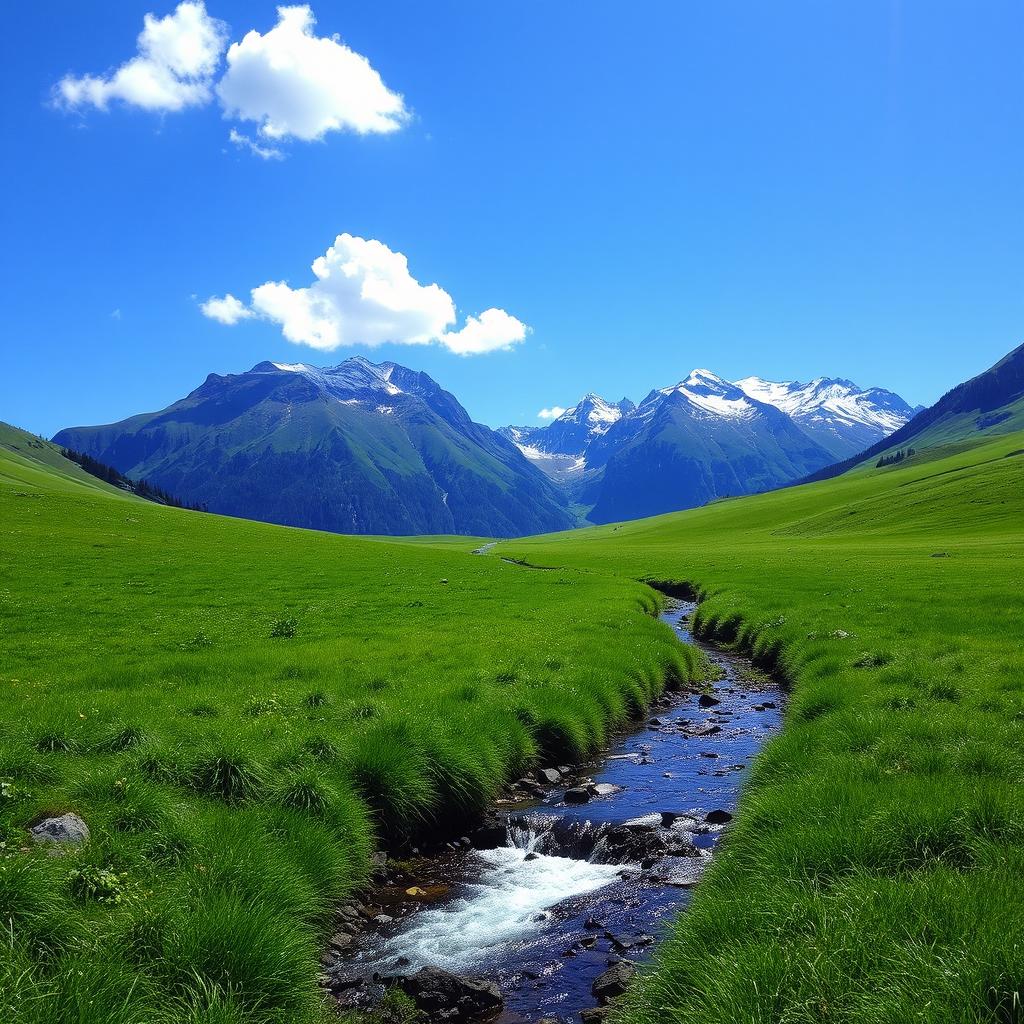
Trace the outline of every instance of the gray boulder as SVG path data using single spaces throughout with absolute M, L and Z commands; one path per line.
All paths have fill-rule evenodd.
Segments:
M 76 814 L 70 812 L 58 817 L 46 818 L 30 829 L 30 833 L 36 842 L 80 845 L 89 841 L 90 831 L 84 820 Z

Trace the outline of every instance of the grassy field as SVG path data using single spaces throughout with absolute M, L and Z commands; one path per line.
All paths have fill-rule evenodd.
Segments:
M 498 551 L 540 564 L 692 583 L 704 597 L 697 619 L 700 632 L 740 646 L 784 674 L 794 687 L 785 730 L 759 756 L 729 841 L 643 983 L 632 992 L 621 1019 L 629 1024 L 795 1024 L 799 1022 L 1020 1022 L 1024 1015 L 1024 437 L 1018 433 L 977 446 L 925 451 L 892 468 L 859 470 L 832 481 L 621 526 L 502 544 Z
M 479 541 L 388 542 L 290 530 L 155 506 L 93 483 L 52 457 L 0 442 L 0 844 L 0 1020 L 28 1024 L 303 1024 L 327 1015 L 315 990 L 318 949 L 333 906 L 363 880 L 374 843 L 397 843 L 479 811 L 507 779 L 546 754 L 582 757 L 673 676 L 696 676 L 702 665 L 650 616 L 657 597 L 637 579 L 688 581 L 701 590 L 700 630 L 742 646 L 786 675 L 794 688 L 785 731 L 759 755 L 737 824 L 692 905 L 622 1014 L 626 1022 L 1016 1022 L 1024 970 L 1024 658 L 1020 647 L 1024 589 L 1024 436 L 1016 434 L 973 448 L 920 453 L 896 466 L 623 526 L 503 543 L 483 557 L 467 554 Z M 26 841 L 26 826 L 67 809 L 81 813 L 93 831 L 89 845 L 55 858 Z M 559 568 L 545 573 L 502 562 L 501 554 Z
M 579 758 L 602 742 L 608 727 L 643 709 L 669 676 L 685 677 L 701 667 L 651 615 L 657 597 L 636 581 L 570 571 L 540 573 L 465 553 L 286 529 L 155 506 L 91 481 L 44 449 L 41 463 L 11 444 L 0 446 L 0 692 L 0 1021 L 30 1024 L 113 1024 L 307 1022 L 325 1015 L 316 988 L 319 948 L 334 906 L 364 879 L 372 847 L 468 818 L 488 804 L 503 783 L 549 752 Z M 93 833 L 89 845 L 55 858 L 27 841 L 26 826 L 65 810 L 81 813 Z

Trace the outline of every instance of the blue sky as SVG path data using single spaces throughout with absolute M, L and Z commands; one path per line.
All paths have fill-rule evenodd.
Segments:
M 326 131 L 320 139 L 257 133 L 263 121 L 227 117 L 223 100 L 160 113 L 114 98 L 103 111 L 85 103 L 53 105 L 52 89 L 65 75 L 102 74 L 134 57 L 144 14 L 171 15 L 173 1 L 18 4 L 2 38 L 5 322 L 0 418 L 48 435 L 67 425 L 110 421 L 171 403 L 214 372 L 238 372 L 264 359 L 332 364 L 355 352 L 427 370 L 485 423 L 533 422 L 541 407 L 570 405 L 586 391 L 637 398 L 704 365 L 728 378 L 845 376 L 927 404 L 1019 343 L 1024 332 L 1024 103 L 1024 6 L 1016 2 L 867 0 L 710 3 L 434 2 L 312 3 L 316 36 L 340 35 L 402 100 L 394 131 Z M 282 337 L 289 316 L 250 315 L 229 327 L 201 314 L 200 302 L 230 293 L 249 308 L 252 287 L 286 281 L 288 298 L 313 281 L 310 264 L 344 233 L 405 255 L 414 282 L 440 285 L 457 311 L 446 330 L 458 333 L 469 317 L 497 308 L 531 329 L 509 349 L 464 357 L 435 329 L 441 343 L 318 350 Z M 274 3 L 207 0 L 207 14 L 230 25 L 229 40 L 275 28 Z M 263 159 L 228 139 L 233 129 L 284 159 Z M 356 316 L 345 328 L 362 330 L 373 318 Z

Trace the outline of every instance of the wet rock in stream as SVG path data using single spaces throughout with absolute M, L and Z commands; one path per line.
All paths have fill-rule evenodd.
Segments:
M 508 838 L 508 827 L 505 820 L 488 823 L 477 829 L 472 838 L 473 846 L 478 849 L 483 850 L 495 849 L 506 845 Z
M 615 934 L 606 930 L 605 937 L 609 942 L 611 949 L 619 953 L 629 950 L 642 948 L 655 943 L 655 936 L 643 932 L 630 935 Z
M 384 1001 L 389 991 L 397 989 L 409 997 L 427 1020 L 457 1024 L 475 1024 L 492 1020 L 500 1013 L 504 1005 L 500 991 L 494 980 L 481 976 L 460 975 L 435 967 L 425 967 L 413 975 L 325 975 L 323 982 L 335 998 L 338 1008 L 344 1010 L 372 1011 Z
M 487 978 L 457 975 L 435 967 L 424 967 L 415 974 L 397 979 L 397 986 L 415 1002 L 417 1009 L 428 1015 L 428 1020 L 452 1022 L 456 1024 L 491 1020 L 503 1009 L 503 1001 L 497 985 Z
M 607 1003 L 612 999 L 624 994 L 629 984 L 636 975 L 636 966 L 629 961 L 623 960 L 612 965 L 593 982 L 592 989 L 593 994 L 602 1005 Z

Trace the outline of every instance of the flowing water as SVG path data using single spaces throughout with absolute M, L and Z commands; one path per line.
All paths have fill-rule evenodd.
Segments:
M 565 804 L 563 787 L 529 808 L 508 814 L 506 846 L 466 853 L 451 865 L 452 888 L 446 901 L 430 906 L 369 937 L 348 966 L 364 972 L 409 973 L 429 964 L 459 973 L 484 974 L 498 980 L 506 1003 L 501 1024 L 524 1024 L 546 1018 L 575 1022 L 581 1009 L 595 1005 L 591 984 L 615 959 L 643 960 L 675 914 L 684 908 L 730 817 L 753 756 L 767 738 L 780 728 L 783 696 L 776 684 L 751 671 L 749 661 L 695 640 L 689 632 L 690 603 L 672 602 L 662 615 L 684 642 L 700 645 L 724 672 L 703 700 L 697 694 L 679 694 L 644 729 L 619 738 L 592 777 L 601 794 L 583 804 Z M 655 843 L 657 857 L 644 847 Z

